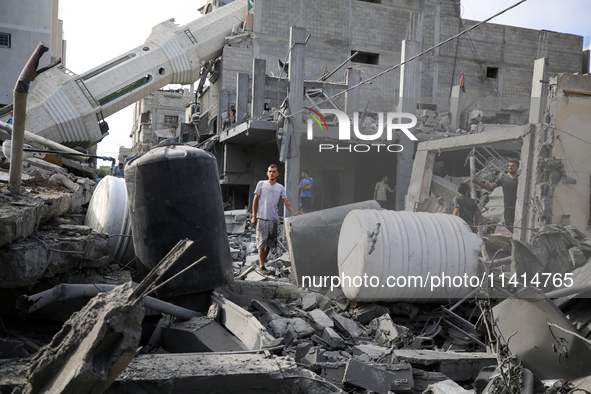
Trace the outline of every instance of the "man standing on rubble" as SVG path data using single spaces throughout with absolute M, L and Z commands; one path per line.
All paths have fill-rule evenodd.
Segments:
M 499 176 L 495 182 L 491 184 L 485 184 L 473 177 L 472 182 L 489 191 L 492 191 L 499 186 L 503 187 L 504 205 L 504 215 L 505 225 L 509 230 L 513 232 L 513 230 L 515 219 L 515 209 L 517 196 L 518 176 L 519 176 L 518 171 L 520 166 L 518 160 L 514 159 L 509 161 L 508 168 L 509 174 Z
M 277 246 L 278 206 L 279 201 L 281 198 L 289 212 L 296 215 L 292 208 L 291 204 L 286 196 L 285 188 L 281 184 L 277 183 L 277 178 L 279 174 L 277 165 L 271 164 L 268 168 L 267 175 L 269 180 L 263 181 L 259 181 L 254 191 L 255 195 L 253 200 L 251 225 L 256 228 L 256 237 L 259 260 L 259 266 L 261 273 L 266 274 L 270 273 L 265 266 L 266 259 L 271 249 Z

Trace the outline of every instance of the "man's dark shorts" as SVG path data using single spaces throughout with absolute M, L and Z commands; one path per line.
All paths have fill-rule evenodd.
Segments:
M 311 210 L 312 201 L 312 197 L 300 197 L 300 207 L 302 210 L 305 209 L 309 211 L 310 210 Z

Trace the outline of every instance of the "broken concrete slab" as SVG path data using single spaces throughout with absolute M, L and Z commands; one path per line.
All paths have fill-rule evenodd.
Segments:
M 347 338 L 351 338 L 355 340 L 360 338 L 366 336 L 365 331 L 360 327 L 351 319 L 345 317 L 336 313 L 332 318 L 335 324 L 335 329 Z
M 414 390 L 415 393 L 421 393 L 427 390 L 428 386 L 449 379 L 449 378 L 440 372 L 426 371 L 417 368 L 413 368 Z
M 129 301 L 134 291 L 130 283 L 120 286 L 108 293 L 101 293 L 92 299 L 81 311 L 74 314 L 48 346 L 42 348 L 32 360 L 27 384 L 23 391 L 24 393 L 49 392 L 74 393 L 85 392 L 103 392 L 133 358 L 140 338 L 143 315 L 142 303 L 134 304 Z
M 361 303 L 354 311 L 354 317 L 362 324 L 367 324 L 374 319 L 383 315 L 388 312 L 386 309 L 374 303 Z
M 315 293 L 308 293 L 310 292 L 306 293 L 302 296 L 302 309 L 305 311 L 309 311 L 313 309 L 317 306 L 316 299 L 317 298 Z
M 282 316 L 284 312 L 278 305 L 271 301 L 266 301 L 252 300 L 252 304 L 254 308 L 258 310 L 262 314 Z
M 503 345 L 507 345 L 510 353 L 514 355 L 539 379 L 566 379 L 571 380 L 584 377 L 589 374 L 588 360 L 591 359 L 591 350 L 588 344 L 577 336 L 577 331 L 555 304 L 537 289 L 529 287 L 521 290 L 512 297 L 505 300 L 493 308 L 494 322 L 493 326 L 498 339 Z
M 308 313 L 308 318 L 310 323 L 316 330 L 318 334 L 322 333 L 326 328 L 333 328 L 334 324 L 333 320 L 328 317 L 322 310 L 318 309 L 314 309 Z
M 408 328 L 394 324 L 389 314 L 384 315 L 372 320 L 369 325 L 372 332 L 377 343 L 383 346 L 390 347 L 392 346 L 401 347 L 406 343 L 412 341 L 412 334 Z
M 279 392 L 326 393 L 344 393 L 342 390 L 310 371 L 298 367 L 293 360 L 285 357 L 270 357 L 260 354 L 234 354 L 230 357 L 213 353 L 192 353 L 188 354 L 163 354 L 141 355 L 136 356 L 105 393 L 140 392 L 146 394 L 204 392 L 202 393 L 225 392 Z M 13 388 L 25 386 L 26 382 L 27 359 L 20 360 L 0 360 L 0 391 L 9 393 Z
M 429 385 L 427 389 L 424 392 L 424 394 L 460 394 L 473 393 L 473 390 L 467 390 L 462 387 L 452 380 L 448 379 L 443 381 Z
M 299 296 L 299 291 L 298 287 L 292 284 L 288 283 L 273 281 L 262 282 L 236 281 L 224 287 L 216 289 L 217 292 L 223 295 L 228 299 L 246 309 L 250 305 L 252 300 L 256 299 L 260 301 L 276 299 L 282 302 L 286 302 L 289 300 L 296 300 Z
M 340 387 L 342 386 L 345 373 L 347 365 L 347 361 L 342 361 L 338 362 L 327 362 L 319 363 L 321 369 L 320 376 L 321 376 L 328 381 Z
M 69 189 L 58 187 L 35 187 L 35 194 L 30 193 L 24 193 L 18 196 L 11 195 L 5 185 L 0 184 L 0 248 L 19 239 L 28 237 L 38 228 L 40 224 L 48 221 L 52 218 L 62 215 L 68 212 L 79 212 L 82 206 L 90 201 L 92 192 L 81 187 L 78 192 L 64 191 Z
M 327 327 L 323 330 L 322 334 L 322 338 L 329 344 L 330 348 L 335 349 L 343 349 L 346 347 L 345 343 L 343 339 L 334 329 L 330 327 Z
M 92 233 L 85 235 L 63 235 L 53 231 L 45 231 L 34 234 L 38 235 L 9 245 L 0 249 L 0 261 L 4 261 L 3 268 L 0 272 L 0 288 L 13 288 L 35 285 L 40 279 L 50 278 L 75 268 L 88 268 L 107 267 L 111 260 L 107 255 L 107 238 L 106 234 Z
M 314 330 L 306 321 L 301 318 L 280 318 L 274 320 L 270 322 L 268 326 L 270 330 L 276 338 L 288 336 L 291 333 L 295 333 L 295 337 L 296 339 L 309 337 L 314 334 Z
M 379 393 L 387 394 L 391 391 L 397 393 L 405 393 L 412 392 L 414 384 L 412 373 L 412 367 L 407 364 L 397 364 L 393 365 L 379 364 L 369 364 L 360 362 L 354 359 L 350 359 L 347 363 L 347 365 L 343 381 L 348 384 Z
M 206 316 L 196 317 L 186 321 L 175 323 L 168 327 L 163 327 L 162 332 L 165 349 L 173 353 L 202 352 L 231 352 L 248 350 L 246 346 L 215 320 Z
M 399 363 L 395 355 L 393 355 L 393 349 L 376 345 L 371 343 L 363 343 L 353 346 L 353 356 L 359 360 L 364 362 L 373 361 L 377 361 L 385 357 L 392 354 L 392 356 L 389 361 L 392 363 Z
M 398 359 L 406 362 L 417 368 L 427 370 L 434 370 L 440 372 L 455 381 L 466 381 L 475 379 L 478 375 L 481 369 L 490 365 L 497 365 L 497 360 L 496 355 L 491 353 L 469 352 L 447 352 L 428 350 L 395 349 L 394 352 Z

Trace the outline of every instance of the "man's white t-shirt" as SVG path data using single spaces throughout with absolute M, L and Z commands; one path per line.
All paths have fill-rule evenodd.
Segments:
M 259 181 L 255 189 L 254 193 L 260 196 L 258 203 L 257 214 L 257 218 L 265 220 L 278 220 L 278 203 L 280 199 L 282 200 L 286 198 L 285 188 L 279 183 L 272 185 L 267 181 Z

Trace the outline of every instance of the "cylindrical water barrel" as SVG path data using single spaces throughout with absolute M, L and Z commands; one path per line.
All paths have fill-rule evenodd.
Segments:
M 204 256 L 205 260 L 159 289 L 158 294 L 162 296 L 172 296 L 190 294 L 204 291 L 228 284 L 233 280 L 232 262 L 226 230 L 218 171 L 215 158 L 204 150 L 182 145 L 168 145 L 156 147 L 127 165 L 125 171 L 125 178 L 128 190 L 133 239 L 136 255 L 143 269 L 138 269 L 139 276 L 144 276 L 181 240 L 187 238 L 195 242 L 191 247 L 171 268 L 162 281 L 172 276 Z
M 109 175 L 102 179 L 96 187 L 89 204 L 84 224 L 99 232 L 109 234 L 107 254 L 114 260 L 125 265 L 132 260 L 134 256 L 134 250 L 131 235 L 131 225 L 129 216 L 127 192 L 124 179 L 115 177 Z
M 333 276 L 338 275 L 337 253 L 339 234 L 343 221 L 350 211 L 362 209 L 382 209 L 376 200 L 370 200 L 362 202 L 345 205 L 285 218 L 285 233 L 288 246 L 293 273 L 299 286 L 316 287 L 308 278 L 317 277 Z M 317 287 L 325 287 L 321 284 Z
M 459 217 L 447 214 L 416 213 L 403 211 L 375 210 L 356 210 L 349 213 L 345 219 L 341 228 L 338 247 L 338 261 L 341 286 L 345 296 L 354 301 L 438 301 L 464 297 L 470 292 L 478 277 L 478 254 L 483 240 L 471 231 L 468 225 Z

